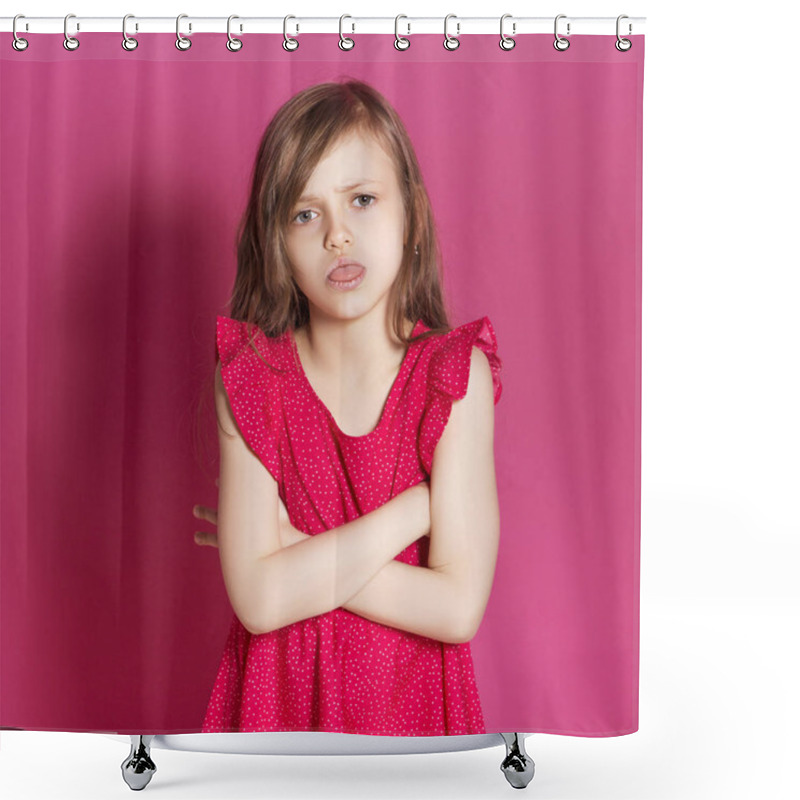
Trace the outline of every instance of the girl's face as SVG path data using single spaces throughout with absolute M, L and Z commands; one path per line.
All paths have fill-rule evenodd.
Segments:
M 295 281 L 308 299 L 311 313 L 320 313 L 335 319 L 355 319 L 373 311 L 380 315 L 388 310 L 389 291 L 400 269 L 405 235 L 405 217 L 403 203 L 393 162 L 373 138 L 357 133 L 340 141 L 318 164 L 293 209 L 285 239 Z M 353 259 L 365 269 L 362 279 L 354 288 L 345 289 L 329 282 L 328 275 L 340 258 Z M 332 277 L 347 278 L 348 274 L 339 272 Z

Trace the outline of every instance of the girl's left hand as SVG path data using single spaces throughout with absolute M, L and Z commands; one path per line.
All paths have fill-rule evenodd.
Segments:
M 215 526 L 217 525 L 217 510 L 201 505 L 197 505 L 193 507 L 193 515 L 210 523 Z M 195 531 L 194 536 L 195 543 L 199 545 L 218 547 L 218 539 L 217 534 L 203 531 Z

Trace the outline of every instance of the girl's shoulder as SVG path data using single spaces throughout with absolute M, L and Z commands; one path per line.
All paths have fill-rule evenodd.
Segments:
M 497 353 L 497 340 L 494 328 L 488 316 L 484 316 L 454 328 L 429 340 L 430 356 L 428 371 L 428 383 L 433 390 L 452 399 L 460 399 L 465 396 L 467 389 L 473 348 L 476 347 L 485 354 L 491 369 L 494 388 L 494 400 L 495 404 L 499 401 L 502 391 L 501 377 L 502 361 Z
M 243 377 L 268 379 L 271 372 L 286 372 L 291 368 L 292 364 L 287 344 L 288 331 L 277 337 L 268 337 L 258 325 L 218 315 L 216 321 L 216 352 L 223 371 Z
M 223 316 L 216 316 L 216 349 L 219 360 L 221 378 L 229 399 L 233 415 L 245 441 L 256 454 L 280 486 L 282 482 L 282 468 L 279 456 L 278 433 L 280 418 L 280 392 L 276 390 L 275 376 L 285 369 L 278 340 L 265 335 L 258 326 Z
M 492 376 L 495 405 L 499 401 L 502 390 L 501 377 L 502 362 L 497 353 L 497 341 L 493 325 L 488 317 L 484 316 L 430 338 L 426 393 L 418 439 L 418 449 L 420 461 L 427 475 L 431 475 L 434 452 L 448 421 L 453 402 L 464 397 L 467 392 L 474 348 L 480 350 L 488 361 Z

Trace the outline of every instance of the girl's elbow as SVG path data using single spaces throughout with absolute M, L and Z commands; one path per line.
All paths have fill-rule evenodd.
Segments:
M 244 628 L 252 635 L 261 635 L 269 632 L 273 629 L 272 622 L 263 611 L 265 607 L 262 597 L 258 596 L 258 593 L 254 593 L 248 598 L 248 602 L 241 615 L 237 614 Z
M 262 596 L 260 599 L 259 608 L 250 616 L 251 624 L 246 628 L 254 635 L 263 635 L 279 629 L 288 623 L 284 620 L 277 619 L 275 613 L 270 613 L 270 609 L 275 609 L 276 605 L 271 603 L 269 599 Z
M 260 626 L 254 625 L 247 622 L 240 617 L 240 621 L 249 634 L 254 635 L 260 635 L 265 632 L 261 628 Z
M 242 582 L 236 590 L 231 590 L 231 582 L 226 580 L 228 588 L 228 594 L 235 616 L 248 633 L 253 634 L 261 633 L 263 627 L 258 614 L 255 613 L 257 605 L 252 594 L 245 590 Z
M 265 560 L 261 560 L 260 567 L 256 576 L 251 576 L 250 589 L 246 594 L 246 601 L 242 601 L 242 614 L 237 614 L 243 626 L 251 635 L 262 635 L 273 631 L 282 626 L 275 618 L 275 614 L 269 611 L 276 608 L 273 598 L 270 598 L 265 590 L 271 584 L 265 565 Z
M 476 635 L 482 621 L 486 606 L 486 602 L 477 604 L 463 603 L 458 618 L 455 632 L 458 643 L 466 643 L 472 640 Z
M 264 615 L 256 615 L 248 618 L 248 622 L 240 618 L 243 625 L 248 632 L 253 635 L 263 635 L 272 632 L 283 626 L 279 624 L 275 624 L 275 621 L 270 619 L 264 619 Z
M 477 633 L 479 622 L 476 624 L 472 617 L 468 617 L 461 620 L 453 637 L 454 643 L 461 644 L 471 641 Z
M 484 597 L 475 585 L 475 580 L 471 577 L 461 577 L 456 582 L 460 588 L 453 593 L 455 601 L 452 606 L 450 639 L 453 643 L 462 644 L 471 641 L 476 635 L 480 625 L 486 608 L 488 597 Z
M 440 639 L 445 643 L 452 644 L 462 644 L 470 641 L 476 633 L 477 627 L 472 616 L 470 616 L 466 607 L 462 606 L 454 610 L 454 612 L 451 616 L 447 629 L 444 634 Z
M 259 635 L 265 632 L 264 626 L 257 616 L 253 614 L 250 608 L 245 609 L 234 607 L 234 612 L 238 620 L 248 633 L 255 635 Z

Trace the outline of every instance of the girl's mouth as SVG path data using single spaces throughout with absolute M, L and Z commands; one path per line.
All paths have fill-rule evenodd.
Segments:
M 338 267 L 331 272 L 327 279 L 328 284 L 333 288 L 340 290 L 349 290 L 358 286 L 362 281 L 366 272 L 366 268 L 353 265 L 349 265 L 344 267 Z

